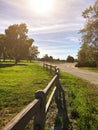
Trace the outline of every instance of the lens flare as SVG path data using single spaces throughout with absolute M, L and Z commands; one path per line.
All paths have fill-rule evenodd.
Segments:
M 54 0 L 31 0 L 30 5 L 36 13 L 41 14 L 46 14 L 50 13 L 53 9 L 54 5 Z

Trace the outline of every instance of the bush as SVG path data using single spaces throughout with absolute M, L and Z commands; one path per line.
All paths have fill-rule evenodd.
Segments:
M 96 67 L 97 66 L 95 62 L 89 63 L 91 62 L 83 62 L 85 63 L 81 62 L 79 62 L 74 66 L 77 67 Z

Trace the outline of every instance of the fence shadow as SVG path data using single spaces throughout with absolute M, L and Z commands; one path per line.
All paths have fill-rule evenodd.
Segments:
M 57 104 L 58 111 L 55 121 L 54 125 L 55 123 L 54 130 L 73 130 L 72 125 L 69 119 L 67 109 L 65 96 L 65 92 L 62 88 L 61 86 L 61 91 L 58 91 L 58 95 L 55 99 Z

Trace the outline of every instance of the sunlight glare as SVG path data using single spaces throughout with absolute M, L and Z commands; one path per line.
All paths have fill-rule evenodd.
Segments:
M 53 1 L 55 0 L 31 0 L 30 6 L 32 6 L 34 11 L 39 14 L 46 14 L 50 13 L 53 9 L 54 2 Z

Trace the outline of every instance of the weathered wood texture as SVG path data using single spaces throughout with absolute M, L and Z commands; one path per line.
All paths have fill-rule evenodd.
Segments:
M 47 70 L 49 70 L 51 74 L 55 74 L 51 81 L 49 83 L 44 90 L 40 90 L 35 93 L 35 100 L 31 103 L 14 118 L 1 130 L 25 130 L 25 128 L 28 124 L 28 123 L 32 118 L 33 116 L 34 118 L 33 130 L 44 130 L 45 121 L 46 119 L 46 115 L 49 109 L 49 107 L 51 104 L 52 100 L 55 94 L 56 97 L 57 92 L 58 94 L 60 84 L 59 79 L 59 69 L 55 66 L 50 65 L 46 64 L 43 64 L 43 67 Z M 52 87 L 53 89 L 47 102 L 46 103 L 46 99 L 51 89 Z

